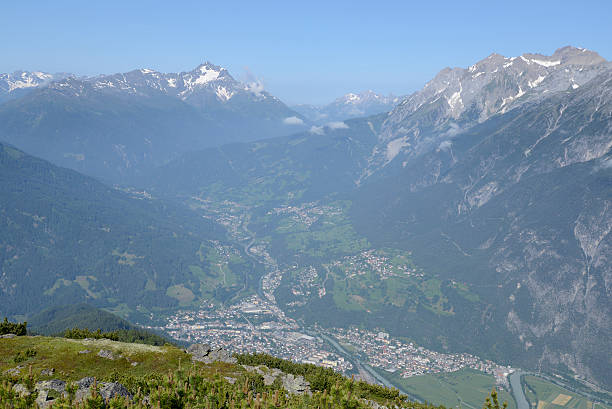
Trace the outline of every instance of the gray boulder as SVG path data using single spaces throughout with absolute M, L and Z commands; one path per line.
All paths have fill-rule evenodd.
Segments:
M 38 393 L 38 394 L 35 402 L 40 409 L 45 409 L 51 406 L 56 401 L 55 397 L 62 396 L 68 396 L 65 390 L 66 384 L 63 380 L 54 379 L 53 380 L 36 382 L 35 389 Z
M 77 389 L 87 389 L 91 387 L 94 383 L 95 379 L 94 377 L 85 377 L 76 382 L 78 383 L 75 384 L 77 385 Z
M 66 382 L 58 379 L 54 379 L 47 381 L 40 381 L 36 383 L 35 388 L 38 391 L 46 391 L 53 390 L 61 394 L 65 392 Z
M 186 352 L 192 355 L 192 359 L 196 360 L 201 359 L 205 357 L 211 352 L 212 348 L 210 345 L 206 344 L 193 344 L 187 348 Z
M 3 372 L 3 375 L 14 376 L 19 376 L 23 367 L 22 365 L 16 366 L 18 367 L 8 369 Z
M 41 376 L 51 376 L 53 375 L 55 371 L 54 368 L 48 368 L 50 369 L 45 369 L 41 370 Z
M 14 385 L 13 384 L 12 390 L 20 396 L 25 397 L 30 395 L 31 394 L 26 385 L 19 383 Z
M 125 386 L 119 383 L 98 383 L 97 386 L 99 395 L 106 400 L 121 396 L 130 400 L 134 397 L 129 392 Z M 77 389 L 75 396 L 75 402 L 81 402 L 92 396 L 92 390 L 94 383 L 94 377 L 84 377 L 76 383 Z
M 255 372 L 262 375 L 265 385 L 268 386 L 272 385 L 277 378 L 284 373 L 280 370 L 275 368 L 269 368 L 265 366 L 256 366 L 242 365 L 247 371 L 251 372 Z
M 133 396 L 129 392 L 125 386 L 119 383 L 103 383 L 100 389 L 100 394 L 105 400 L 114 398 L 115 397 L 123 397 L 129 399 L 127 400 L 132 400 Z
M 295 394 L 299 394 L 310 393 L 310 385 L 302 376 L 298 375 L 296 376 L 292 374 L 286 374 L 281 378 L 282 380 L 283 388 L 287 390 L 290 393 Z
M 77 389 L 75 393 L 75 399 L 74 397 L 75 402 L 82 402 L 91 396 L 91 388 L 94 384 L 95 378 L 93 377 L 85 377 L 76 382 Z
M 109 350 L 100 350 L 97 355 L 98 356 L 105 359 L 114 360 L 115 358 L 114 354 Z
M 46 390 L 42 390 L 38 392 L 38 395 L 35 401 L 36 405 L 41 409 L 45 409 L 51 406 L 55 401 L 55 399 L 51 398 Z
M 193 361 L 197 361 L 205 363 L 221 362 L 232 363 L 236 363 L 237 361 L 230 352 L 222 348 L 212 348 L 206 344 L 193 344 L 185 351 L 191 355 Z

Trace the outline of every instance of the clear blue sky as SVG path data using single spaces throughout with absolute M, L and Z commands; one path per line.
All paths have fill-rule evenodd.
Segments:
M 238 79 L 244 79 L 246 69 L 264 81 L 267 90 L 289 103 L 325 103 L 347 92 L 369 89 L 384 93 L 405 94 L 418 89 L 445 66 L 468 66 L 494 52 L 509 56 L 530 52 L 552 53 L 557 48 L 570 44 L 595 50 L 608 59 L 612 59 L 612 0 L 554 1 L 459 1 L 375 1 L 225 1 L 142 1 L 130 0 L 76 1 L 48 0 L 26 2 L 8 1 L 0 5 L 0 72 L 11 72 L 18 69 L 69 72 L 88 75 L 119 72 L 146 67 L 168 72 L 187 71 L 206 60 L 225 67 Z

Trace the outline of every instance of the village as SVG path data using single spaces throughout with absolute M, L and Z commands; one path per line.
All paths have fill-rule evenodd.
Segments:
M 166 325 L 157 329 L 163 330 L 176 339 L 190 343 L 205 343 L 239 353 L 266 353 L 297 362 L 314 364 L 330 368 L 342 373 L 349 373 L 354 367 L 348 360 L 334 352 L 332 347 L 326 344 L 322 338 L 303 333 L 295 321 L 287 317 L 273 304 L 255 295 L 228 308 L 218 309 L 212 304 L 204 305 L 199 311 L 182 311 L 169 318 Z
M 307 304 L 307 299 L 314 295 L 321 297 L 325 296 L 325 279 L 314 266 L 292 266 L 282 270 L 270 255 L 266 243 L 253 241 L 244 250 L 264 264 L 267 272 L 261 279 L 259 292 L 249 296 L 229 306 L 223 306 L 213 303 L 203 303 L 198 310 L 183 310 L 167 318 L 166 324 L 158 328 L 176 339 L 190 343 L 205 343 L 237 353 L 265 353 L 302 363 L 308 363 L 333 369 L 346 375 L 356 374 L 355 363 L 360 363 L 392 373 L 397 373 L 404 378 L 435 373 L 454 372 L 464 368 L 469 368 L 493 375 L 498 388 L 508 389 L 508 374 L 513 372 L 512 368 L 502 366 L 469 354 L 450 354 L 433 351 L 410 342 L 400 340 L 383 331 L 372 331 L 355 328 L 306 328 L 285 313 L 278 305 L 274 294 L 286 274 L 293 276 L 291 293 L 298 298 L 286 306 L 299 306 Z M 369 249 L 322 266 L 328 275 L 331 269 L 340 270 L 348 279 L 371 272 L 382 280 L 394 277 L 423 277 L 423 272 L 412 264 L 408 254 L 398 256 L 387 252 Z M 244 229 L 248 219 L 234 202 L 227 202 L 219 209 L 212 209 L 207 202 L 200 199 L 199 203 L 238 240 L 250 240 L 249 233 Z M 274 209 L 267 214 L 288 215 L 295 221 L 310 226 L 318 221 L 322 215 L 342 210 L 309 203 L 301 206 L 287 206 Z M 345 350 L 340 351 L 327 341 L 327 337 L 337 341 Z M 225 252 L 218 251 L 221 257 L 228 256 Z
M 454 372 L 466 367 L 494 375 L 498 385 L 506 386 L 506 376 L 513 371 L 510 367 L 504 367 L 488 360 L 484 360 L 469 354 L 446 354 L 426 349 L 411 342 L 403 342 L 390 336 L 384 331 L 375 332 L 352 327 L 348 329 L 336 328 L 329 330 L 328 333 L 335 338 L 344 346 L 363 355 L 370 366 L 382 369 L 391 373 L 399 372 L 401 376 L 405 378 L 433 373 L 448 372 Z

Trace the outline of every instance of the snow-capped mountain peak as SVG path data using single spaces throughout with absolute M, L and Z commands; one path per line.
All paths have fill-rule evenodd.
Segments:
M 64 73 L 57 74 L 53 74 L 37 71 L 32 72 L 26 71 L 17 71 L 11 74 L 0 74 L 0 94 L 8 94 L 21 89 L 35 88 L 47 84 L 56 79 L 63 78 L 69 75 Z
M 390 111 L 401 99 L 391 94 L 386 96 L 370 90 L 359 93 L 348 93 L 336 99 L 328 105 L 321 106 L 305 105 L 298 105 L 293 108 L 311 120 L 323 124 L 327 122 L 340 121 L 352 118 L 368 116 Z
M 378 103 L 387 104 L 392 104 L 397 101 L 397 97 L 391 94 L 389 96 L 385 96 L 377 93 L 371 90 L 367 90 L 358 94 L 356 93 L 350 93 L 346 94 L 332 102 L 332 104 L 338 104 L 353 105 Z
M 82 93 L 85 89 L 92 88 L 99 92 L 108 92 L 112 93 L 121 92 L 144 96 L 151 96 L 160 93 L 180 98 L 195 105 L 210 104 L 212 99 L 220 103 L 226 103 L 239 94 L 245 94 L 247 98 L 260 100 L 273 97 L 261 90 L 255 92 L 247 85 L 235 80 L 225 68 L 213 64 L 206 61 L 190 71 L 175 73 L 164 73 L 148 68 L 142 68 L 128 72 L 108 75 L 99 75 L 95 77 L 66 79 L 54 82 L 51 86 L 65 93 Z M 29 80 L 34 85 L 44 83 L 40 80 L 35 84 L 33 80 Z M 47 80 L 45 85 L 51 81 Z
M 594 51 L 569 46 L 558 49 L 550 56 L 536 53 L 526 53 L 512 58 L 494 53 L 467 68 L 444 68 L 420 90 L 405 98 L 388 116 L 382 127 L 380 140 L 387 148 L 379 148 L 380 157 L 372 162 L 380 166 L 393 160 L 400 151 L 417 155 L 430 144 L 439 144 L 444 139 L 500 113 L 504 113 L 525 103 L 537 101 L 553 93 L 577 89 L 608 69 L 612 68 L 611 64 Z

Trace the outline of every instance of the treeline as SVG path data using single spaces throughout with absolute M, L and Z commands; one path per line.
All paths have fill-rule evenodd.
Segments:
M 78 304 L 66 306 L 55 306 L 30 317 L 32 331 L 41 335 L 56 336 L 77 339 L 91 338 L 98 339 L 104 338 L 116 341 L 154 345 L 160 346 L 169 343 L 174 343 L 162 335 L 132 324 L 124 319 L 107 311 L 85 304 Z
M 13 334 L 19 336 L 23 336 L 27 335 L 27 322 L 17 323 L 9 322 L 7 317 L 5 317 L 3 322 L 0 325 L 0 335 Z
M 254 366 L 263 365 L 271 368 L 275 368 L 287 373 L 303 376 L 310 384 L 312 390 L 321 391 L 330 391 L 334 386 L 343 385 L 349 389 L 357 396 L 361 398 L 375 398 L 379 401 L 394 401 L 399 400 L 403 401 L 407 399 L 406 395 L 401 395 L 397 389 L 392 389 L 362 381 L 347 380 L 344 376 L 330 368 L 326 368 L 312 364 L 297 363 L 282 359 L 266 354 L 237 354 L 236 357 L 239 364 Z
M 95 339 L 110 339 L 108 340 L 130 343 L 138 343 L 158 346 L 162 346 L 169 343 L 165 338 L 147 331 L 138 329 L 122 329 L 113 331 L 103 332 L 99 329 L 92 331 L 88 329 L 73 328 L 67 330 L 63 333 L 63 337 L 73 339 L 84 339 L 88 338 Z

